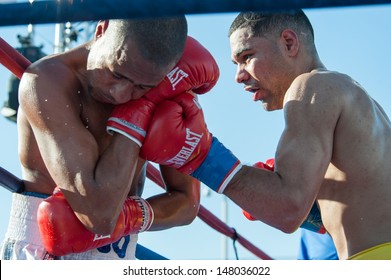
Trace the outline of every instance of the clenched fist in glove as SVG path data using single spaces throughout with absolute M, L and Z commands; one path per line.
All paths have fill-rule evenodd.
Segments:
M 197 41 L 191 37 L 188 37 L 183 54 L 178 63 L 163 80 L 158 86 L 150 90 L 142 97 L 136 100 L 131 100 L 124 104 L 116 106 L 111 115 L 107 123 L 107 131 L 110 133 L 116 132 L 124 135 L 135 142 L 141 147 L 145 137 L 153 113 L 156 106 L 163 100 L 170 99 L 184 92 L 191 90 L 198 94 L 202 94 L 211 90 L 217 82 L 219 75 L 219 69 L 216 62 L 210 52 L 206 49 Z
M 86 229 L 82 223 L 78 219 L 59 188 L 56 188 L 53 194 L 41 202 L 38 209 L 37 218 L 41 236 L 45 249 L 51 254 L 58 256 L 62 256 L 67 254 L 84 252 L 93 249 L 112 243 L 129 234 L 142 232 L 148 230 L 152 224 L 154 216 L 153 211 L 148 202 L 139 197 L 129 197 L 126 199 L 117 221 L 114 231 L 110 235 L 104 236 L 95 234 Z
M 197 100 L 196 96 L 186 92 L 171 100 L 166 100 L 157 107 L 149 128 L 144 144 L 140 151 L 140 156 L 150 161 L 164 165 L 170 166 L 201 181 L 214 190 L 221 193 L 235 173 L 239 170 L 241 166 L 240 161 L 209 132 L 206 125 L 201 107 Z

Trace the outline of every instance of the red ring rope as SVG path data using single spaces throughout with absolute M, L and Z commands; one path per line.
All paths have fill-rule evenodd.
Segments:
M 0 63 L 4 65 L 7 68 L 16 76 L 20 79 L 22 76 L 25 70 L 25 69 L 32 63 L 4 40 L 0 37 Z

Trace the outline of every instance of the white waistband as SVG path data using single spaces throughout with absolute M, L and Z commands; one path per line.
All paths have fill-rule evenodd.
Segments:
M 37 210 L 39 206 L 43 199 L 41 198 L 14 193 L 13 198 L 10 214 L 8 228 L 5 237 L 15 240 L 22 241 L 38 245 L 42 244 L 37 221 Z

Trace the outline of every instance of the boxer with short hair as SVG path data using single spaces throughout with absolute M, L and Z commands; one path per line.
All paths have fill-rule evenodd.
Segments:
M 40 259 L 49 258 L 72 259 L 134 259 L 137 234 L 146 230 L 160 230 L 191 223 L 197 214 L 199 206 L 199 181 L 166 166 L 161 166 L 161 173 L 166 185 L 166 192 L 146 199 L 141 198 L 145 179 L 147 162 L 138 156 L 156 106 L 165 99 L 172 98 L 187 90 L 204 93 L 210 90 L 217 82 L 219 71 L 215 61 L 208 51 L 194 39 L 187 36 L 187 23 L 184 15 L 174 18 L 99 21 L 93 40 L 64 53 L 49 56 L 34 63 L 25 71 L 21 80 L 19 91 L 20 106 L 18 114 L 19 149 L 25 191 L 20 194 L 14 194 L 8 229 L 1 250 L 1 259 Z
M 295 232 L 309 214 L 315 203 L 319 208 L 323 225 L 334 241 L 339 259 L 391 259 L 391 168 L 391 122 L 383 109 L 357 82 L 347 75 L 328 70 L 320 60 L 314 42 L 314 32 L 310 22 L 302 10 L 297 11 L 268 13 L 256 12 L 240 13 L 233 22 L 229 31 L 232 61 L 237 65 L 236 81 L 244 85 L 244 89 L 253 94 L 253 101 L 262 101 L 265 111 L 283 109 L 286 123 L 275 156 L 274 171 L 245 165 L 208 131 L 202 113 L 193 102 L 180 100 L 170 106 L 177 111 L 183 110 L 183 118 L 160 113 L 151 124 L 141 153 L 144 157 L 161 164 L 173 167 L 200 180 L 217 192 L 225 195 L 256 219 L 287 233 Z M 174 140 L 149 146 L 153 138 L 158 137 L 162 130 Z M 198 137 L 190 150 L 186 139 L 190 132 Z M 163 155 L 157 152 L 160 148 L 169 152 Z M 186 148 L 190 153 L 182 156 Z

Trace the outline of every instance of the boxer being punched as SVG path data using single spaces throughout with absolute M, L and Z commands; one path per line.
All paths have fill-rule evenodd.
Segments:
M 381 106 L 355 81 L 347 75 L 328 70 L 319 58 L 314 42 L 314 31 L 306 15 L 300 10 L 287 13 L 270 13 L 266 14 L 253 12 L 239 14 L 232 24 L 229 33 L 232 60 L 237 66 L 236 81 L 243 84 L 245 90 L 253 93 L 253 101 L 261 101 L 267 111 L 283 109 L 286 125 L 279 142 L 275 157 L 274 171 L 244 165 L 207 130 L 202 114 L 192 102 L 169 103 L 177 110 L 181 107 L 186 117 L 181 120 L 175 118 L 180 124 L 171 123 L 167 120 L 170 114 L 152 121 L 142 151 L 144 157 L 194 176 L 214 190 L 227 196 L 253 217 L 287 233 L 293 232 L 301 225 L 316 202 L 319 207 L 324 226 L 334 241 L 339 259 L 391 259 L 391 169 L 391 122 Z M 175 140 L 156 146 L 149 145 L 149 138 L 153 139 L 160 133 L 154 122 L 161 125 L 167 123 L 162 130 Z M 190 148 L 185 138 L 193 135 L 198 136 Z M 157 154 L 158 149 L 166 149 L 171 154 Z
M 191 177 L 180 173 L 172 168 L 162 166 L 161 170 L 166 186 L 166 192 L 147 199 L 141 198 L 147 162 L 139 158 L 139 152 L 156 105 L 166 98 L 172 98 L 183 91 L 191 89 L 200 93 L 206 92 L 216 83 L 219 74 L 217 66 L 208 52 L 193 39 L 187 36 L 187 23 L 184 17 L 138 20 L 118 20 L 102 21 L 98 23 L 93 40 L 68 52 L 47 57 L 31 65 L 22 76 L 19 92 L 20 106 L 18 114 L 19 147 L 25 190 L 20 194 L 14 194 L 9 225 L 1 252 L 1 259 L 40 259 L 56 257 L 62 259 L 134 259 L 137 233 L 147 230 L 160 230 L 190 223 L 196 216 L 199 204 L 199 183 Z M 199 62 L 192 73 L 193 61 Z

